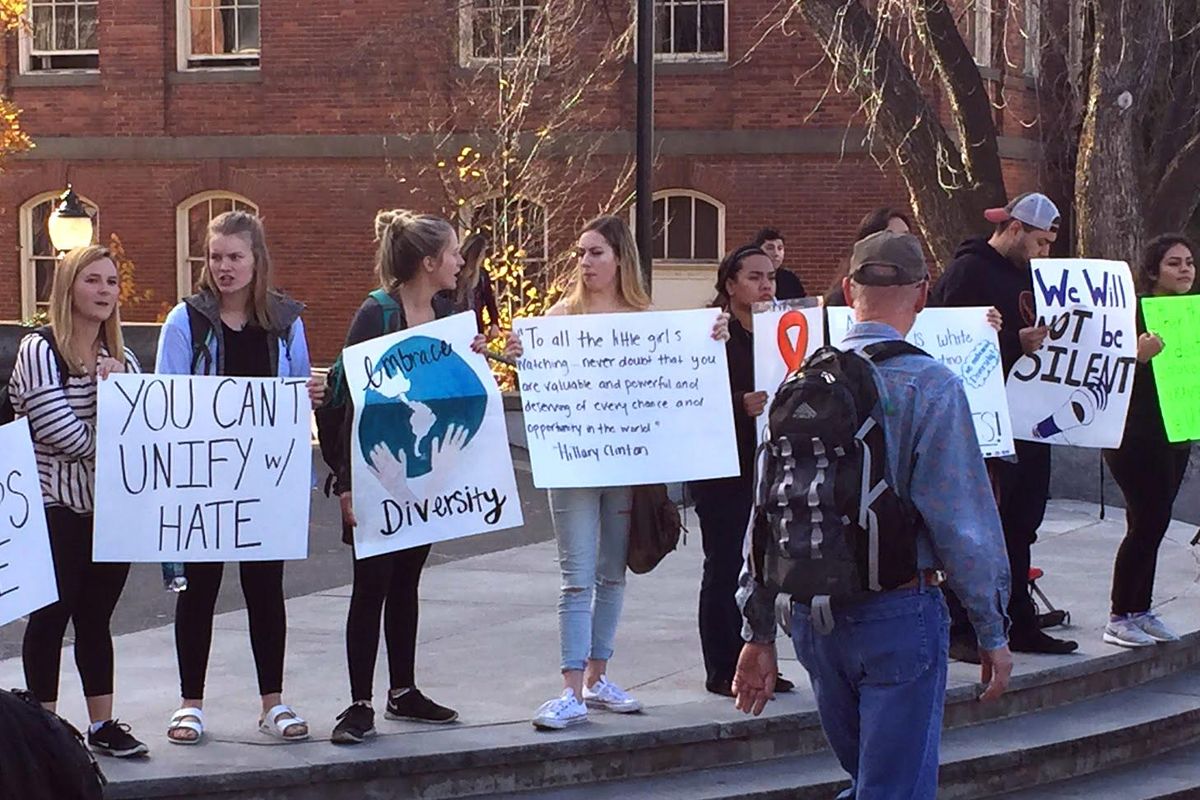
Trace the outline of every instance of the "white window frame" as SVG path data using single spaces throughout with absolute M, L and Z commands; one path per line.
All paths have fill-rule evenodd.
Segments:
M 90 49 L 38 51 L 34 48 L 33 3 L 27 3 L 25 10 L 25 25 L 21 26 L 18 38 L 19 62 L 19 70 L 21 74 L 99 73 L 99 48 Z M 97 56 L 97 66 L 84 68 L 57 68 L 33 69 L 33 58 L 44 56 Z M 97 6 L 99 12 L 99 0 L 94 3 L 89 3 L 84 0 L 85 4 Z M 80 0 L 75 0 L 75 6 L 79 4 Z
M 33 247 L 34 237 L 32 212 L 34 208 L 48 201 L 57 202 L 62 193 L 61 189 L 39 193 L 21 204 L 19 211 L 20 257 L 20 281 L 21 319 L 30 319 L 36 312 L 36 271 L 33 260 Z M 93 216 L 93 241 L 97 243 L 99 235 L 100 207 L 84 195 L 80 195 L 79 199 L 86 208 L 95 209 Z
M 176 41 L 177 71 L 182 72 L 211 71 L 256 71 L 260 69 L 261 61 L 262 15 L 263 0 L 259 0 L 260 52 L 256 55 L 222 54 L 201 55 L 193 57 L 191 50 L 191 0 L 176 0 Z M 249 60 L 255 58 L 255 64 L 231 64 L 227 66 L 216 63 L 192 64 L 193 60 L 214 62 L 227 61 L 233 62 Z
M 499 64 L 500 62 L 518 60 L 521 56 L 479 56 L 474 53 L 474 6 L 471 0 L 459 0 L 459 62 L 462 67 L 475 67 Z M 534 5 L 540 10 L 543 6 L 542 0 L 509 0 L 509 2 L 520 2 L 524 5 Z M 544 51 L 539 58 L 539 63 L 543 65 L 549 64 L 549 55 Z
M 974 59 L 977 65 L 984 68 L 989 68 L 993 66 L 992 52 L 993 48 L 993 0 L 974 0 Z
M 664 219 L 666 226 L 663 233 L 664 243 L 664 256 L 668 250 L 668 235 L 669 221 L 665 218 L 669 207 L 669 198 L 682 196 L 691 198 L 693 202 L 691 242 L 691 249 L 695 251 L 695 201 L 700 200 L 717 208 L 717 254 L 715 259 L 690 259 L 652 258 L 653 267 L 676 267 L 693 269 L 710 267 L 715 270 L 726 252 L 726 209 L 725 204 L 713 197 L 697 190 L 678 188 L 655 191 L 652 196 L 652 204 L 660 200 L 664 201 Z M 630 213 L 632 221 L 635 210 L 631 209 Z
M 724 38 L 721 52 L 673 53 L 665 53 L 655 52 L 655 61 L 663 63 L 727 62 L 729 58 L 729 10 L 730 0 L 722 0 L 721 4 L 723 8 L 724 16 L 723 32 Z M 656 13 L 658 7 L 664 3 L 671 7 L 680 0 L 654 0 L 653 5 Z M 656 29 L 655 36 L 655 47 L 657 44 L 659 33 Z M 669 17 L 673 20 L 673 14 Z
M 191 257 L 188 225 L 190 212 L 196 205 L 217 200 L 228 200 L 248 206 L 255 214 L 259 214 L 259 205 L 245 196 L 225 190 L 211 190 L 198 193 L 187 198 L 176 207 L 176 238 L 177 242 L 176 253 L 176 299 L 180 300 L 194 293 L 195 278 L 193 268 L 189 261 Z
M 1025 18 L 1024 30 L 1025 36 L 1025 48 L 1024 71 L 1027 76 L 1036 78 L 1040 74 L 1041 56 L 1040 48 L 1041 42 L 1041 26 L 1042 0 L 1025 0 L 1024 12 Z

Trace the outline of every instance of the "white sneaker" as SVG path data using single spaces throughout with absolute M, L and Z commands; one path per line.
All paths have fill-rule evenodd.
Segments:
M 1158 641 L 1144 631 L 1134 619 L 1126 617 L 1115 621 L 1111 620 L 1106 624 L 1103 635 L 1104 642 L 1124 647 L 1135 648 L 1155 645 Z
M 584 687 L 583 692 L 584 701 L 589 706 L 603 709 L 616 713 L 633 713 L 642 710 L 642 704 L 615 684 L 607 681 L 606 676 L 602 676 L 593 687 Z
M 586 705 L 577 699 L 572 689 L 566 688 L 561 695 L 542 704 L 538 709 L 532 722 L 535 727 L 541 729 L 560 730 L 573 725 L 586 722 L 588 717 L 588 710 Z
M 1152 611 L 1148 611 L 1141 614 L 1136 614 L 1131 617 L 1131 621 L 1146 634 L 1157 642 L 1167 642 L 1178 641 L 1180 637 Z

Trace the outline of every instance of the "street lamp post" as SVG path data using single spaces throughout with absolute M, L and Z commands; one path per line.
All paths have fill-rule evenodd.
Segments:
M 653 116 L 654 58 L 654 0 L 637 0 L 636 64 L 637 90 L 636 129 L 636 177 L 635 234 L 641 261 L 641 266 L 647 290 L 651 290 L 653 249 L 652 210 L 652 180 L 654 126 Z
M 59 198 L 59 203 L 49 217 L 47 227 L 52 246 L 59 252 L 65 252 L 92 244 L 94 231 L 94 221 L 69 183 L 66 190 Z

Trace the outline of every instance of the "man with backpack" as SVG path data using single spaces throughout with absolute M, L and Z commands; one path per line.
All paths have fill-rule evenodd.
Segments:
M 799 659 L 809 673 L 822 724 L 835 755 L 853 781 L 842 797 L 935 798 L 946 678 L 949 616 L 939 585 L 945 581 L 957 592 L 979 634 L 985 687 L 980 699 L 994 700 L 1006 690 L 1012 667 L 1005 613 L 1009 581 L 1003 533 L 960 380 L 945 366 L 903 341 L 928 297 L 928 273 L 919 242 L 913 236 L 883 231 L 856 243 L 844 287 L 857 319 L 844 342 L 847 351 L 824 347 L 780 387 L 772 406 L 748 558 L 739 589 L 746 639 L 733 684 L 739 710 L 759 714 L 772 695 L 776 664 L 776 597 L 791 595 L 791 635 Z

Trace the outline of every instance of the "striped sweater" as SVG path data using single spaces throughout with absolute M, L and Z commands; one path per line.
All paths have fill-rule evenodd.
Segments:
M 63 381 L 50 344 L 39 334 L 29 334 L 21 341 L 15 366 L 10 381 L 10 394 L 16 414 L 28 418 L 44 501 L 47 506 L 64 506 L 80 514 L 92 514 L 94 504 L 97 392 L 96 378 L 85 375 L 70 375 Z M 139 372 L 140 368 L 133 352 L 126 348 L 125 355 L 127 372 Z M 100 358 L 108 355 L 107 349 L 101 345 Z

